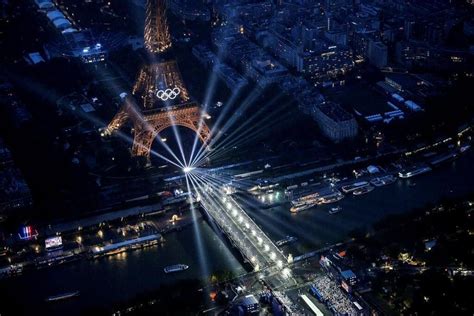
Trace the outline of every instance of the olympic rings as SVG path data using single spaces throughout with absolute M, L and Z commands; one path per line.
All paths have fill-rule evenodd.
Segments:
M 172 100 L 174 99 L 180 94 L 181 90 L 177 87 L 176 87 L 172 89 L 169 88 L 164 90 L 159 90 L 156 92 L 156 96 L 163 101 Z

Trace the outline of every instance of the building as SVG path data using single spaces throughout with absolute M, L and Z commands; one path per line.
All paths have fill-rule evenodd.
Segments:
M 357 282 L 357 277 L 353 271 L 349 269 L 350 270 L 344 270 L 340 272 L 341 278 L 347 283 L 352 286 L 354 286 Z
M 47 10 L 55 8 L 54 7 L 54 5 L 52 1 L 50 0 L 34 0 L 35 4 L 37 5 L 39 9 L 43 10 Z
M 373 65 L 378 68 L 382 68 L 386 66 L 388 62 L 388 50 L 386 45 L 379 41 L 370 40 L 369 44 L 368 55 L 369 62 Z
M 38 8 L 41 9 L 45 16 L 56 31 L 57 35 L 57 40 L 52 41 L 44 46 L 46 58 L 67 57 L 78 58 L 85 63 L 94 63 L 104 61 L 108 54 L 105 43 L 95 38 L 91 31 L 87 29 L 81 29 L 71 18 L 72 15 L 67 14 L 65 10 L 55 5 L 50 1 L 42 0 L 35 1 Z M 126 41 L 118 37 L 114 37 L 113 41 L 119 42 L 125 44 Z
M 195 45 L 192 50 L 193 55 L 197 58 L 200 63 L 206 67 L 213 68 L 216 73 L 220 79 L 224 82 L 229 89 L 234 89 L 242 87 L 248 84 L 248 81 L 234 69 L 223 62 L 220 61 L 216 54 L 209 50 L 206 46 L 202 45 Z
M 247 79 L 242 76 L 229 66 L 223 63 L 219 63 L 215 68 L 216 72 L 219 77 L 226 85 L 231 90 L 240 88 L 248 84 L 248 83 Z
M 301 58 L 298 53 L 302 51 L 302 46 L 297 44 L 291 38 L 280 33 L 275 30 L 267 31 L 261 32 L 257 35 L 257 39 L 263 46 L 268 48 L 279 60 L 287 66 L 298 70 L 299 67 L 297 66 L 301 64 Z M 275 25 L 275 28 L 278 28 L 278 25 Z
M 236 302 L 231 310 L 231 315 L 239 316 L 254 315 L 258 315 L 260 311 L 260 306 L 258 301 L 255 297 L 254 295 L 247 295 Z
M 95 41 L 93 36 L 90 31 L 83 31 L 79 32 L 75 32 L 69 33 L 64 35 L 65 41 L 70 53 L 75 57 L 81 59 L 85 63 L 93 63 L 97 62 L 104 61 L 107 55 L 107 51 L 102 44 Z
M 11 153 L 4 143 L 2 139 L 0 139 L 0 215 L 13 212 L 15 209 L 19 209 L 31 206 L 32 204 L 32 196 L 29 188 L 19 169 L 17 168 L 12 159 Z
M 339 45 L 344 46 L 348 44 L 347 32 L 346 31 L 338 30 L 340 31 L 334 30 L 330 31 L 327 31 L 323 34 L 325 34 L 325 38 L 337 45 Z
M 346 139 L 355 137 L 358 132 L 358 126 L 354 117 L 337 104 L 329 102 L 324 102 L 313 107 L 312 115 L 314 119 L 318 124 L 324 135 L 333 141 L 338 142 Z
M 201 3 L 197 1 L 191 0 L 168 0 L 167 4 L 170 11 L 177 16 L 185 20 L 196 21 L 209 21 L 211 17 L 210 10 Z
M 215 53 L 214 53 L 204 45 L 197 45 L 193 47 L 192 51 L 193 55 L 200 63 L 206 67 L 211 67 L 218 64 L 219 60 Z
M 321 41 L 316 49 L 310 52 L 305 52 L 301 54 L 301 62 L 296 69 L 306 75 L 308 79 L 316 85 L 321 85 L 326 82 L 330 82 L 352 70 L 355 64 L 353 58 L 352 50 L 345 46 L 332 45 L 326 41 Z
M 0 78 L 0 111 L 1 115 L 17 128 L 18 128 L 31 121 L 32 116 L 27 108 L 16 95 L 16 92 L 11 84 L 7 81 Z
M 270 84 L 278 82 L 280 78 L 286 75 L 288 72 L 286 68 L 276 61 L 270 58 L 264 57 L 258 57 L 252 60 L 252 69 L 249 73 L 250 77 L 262 88 Z

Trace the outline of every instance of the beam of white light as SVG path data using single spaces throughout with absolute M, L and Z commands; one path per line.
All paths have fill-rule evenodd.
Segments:
M 200 158 L 192 163 L 197 166 L 201 165 L 206 159 L 215 159 L 223 156 L 229 152 L 233 150 L 234 147 L 254 141 L 256 137 L 261 137 L 264 132 L 268 129 L 285 121 L 286 119 L 281 113 L 284 109 L 273 113 L 258 123 L 258 125 L 252 125 L 254 126 L 258 126 L 258 128 L 250 128 L 243 132 L 239 135 L 232 138 L 228 137 L 224 140 L 226 149 L 223 144 L 219 148 L 207 153 L 203 153 Z M 233 132 L 233 137 L 235 134 Z
M 170 149 L 168 145 L 163 142 L 160 136 L 159 142 L 171 155 L 175 159 L 177 163 L 172 161 L 166 157 L 156 152 L 150 148 L 150 154 L 160 158 L 167 162 L 172 164 L 178 167 L 183 167 L 183 165 L 172 150 Z M 135 102 L 131 103 L 131 108 L 133 111 L 135 116 L 140 119 L 142 124 L 148 129 L 153 129 L 143 118 L 141 112 L 137 110 Z M 118 95 L 124 89 L 120 89 L 118 84 L 113 83 L 107 86 L 108 90 L 113 90 L 112 95 Z M 130 85 L 134 84 L 128 80 L 127 77 L 119 67 L 112 62 L 113 69 L 120 74 L 123 80 L 127 81 Z M 127 136 L 123 133 L 118 130 L 114 131 L 123 139 L 133 144 L 133 139 Z M 94 72 L 99 76 L 103 78 L 110 74 L 105 68 L 101 68 L 101 71 Z M 127 98 L 124 102 L 130 102 L 130 99 Z M 107 124 L 101 124 L 101 126 L 107 126 Z M 138 144 L 139 146 L 143 146 L 142 144 Z
M 190 174 L 188 178 L 195 191 L 203 197 L 201 201 L 205 201 L 211 208 L 217 209 L 221 209 L 223 206 L 219 203 L 215 202 L 220 200 L 216 194 L 217 191 L 209 191 L 206 189 L 207 185 L 206 183 L 202 182 L 196 178 L 194 174 Z M 228 217 L 225 213 L 221 213 L 222 217 L 221 222 L 223 219 L 224 223 L 231 220 Z M 216 229 L 222 230 L 226 228 L 219 228 L 215 222 L 211 220 L 210 224 Z M 250 253 L 246 253 L 249 258 L 251 258 L 254 256 Z M 235 264 L 226 258 L 231 265 Z M 259 263 L 254 260 L 253 263 Z
M 202 235 L 198 225 L 198 219 L 197 221 L 196 211 L 194 207 L 194 203 L 190 203 L 191 212 L 193 219 L 194 232 L 195 236 L 194 240 L 195 240 L 198 251 L 198 257 L 202 273 L 202 275 L 207 276 L 209 275 L 209 270 L 207 260 L 206 261 L 207 256 L 205 252 L 202 240 Z M 188 192 L 192 193 L 190 183 L 188 177 L 186 177 L 186 184 Z
M 58 101 L 60 98 L 58 94 L 54 91 L 39 83 L 33 82 L 27 78 L 21 78 L 20 82 L 23 84 L 28 83 L 26 86 L 30 91 L 42 97 L 46 95 L 50 102 L 62 105 Z M 113 81 L 104 87 L 110 91 L 111 95 L 118 95 L 124 89 L 113 80 L 109 80 L 114 78 L 106 68 L 96 68 L 95 74 L 99 81 Z M 172 155 L 176 162 L 158 153 L 150 148 L 150 154 L 160 158 L 169 163 L 179 168 L 183 168 L 184 164 L 179 160 L 171 149 L 164 143 L 160 140 L 160 144 Z M 99 126 L 107 126 L 108 124 L 100 120 L 96 116 L 80 111 L 75 111 L 74 114 L 78 115 L 82 118 L 87 120 L 93 124 Z M 134 139 L 117 129 L 114 133 L 129 144 L 134 144 Z M 136 105 L 132 103 L 132 108 L 137 118 L 141 119 L 146 128 L 152 128 L 143 118 L 140 112 L 136 110 Z M 122 73 L 118 67 L 114 64 L 114 69 L 122 75 L 122 79 L 130 83 Z M 70 107 L 63 107 L 64 110 L 68 111 L 72 111 Z M 143 147 L 142 143 L 137 145 Z
M 237 227 L 241 227 L 241 223 L 244 221 L 244 217 L 248 219 L 248 223 L 254 223 L 242 209 L 238 205 L 236 201 L 234 201 L 235 205 L 240 209 L 240 216 L 225 216 L 228 221 L 232 222 L 233 225 Z M 208 202 L 213 204 L 217 208 L 223 209 L 223 205 L 218 201 L 220 201 L 215 192 L 213 197 L 209 197 L 209 201 Z M 244 238 L 248 239 L 251 244 L 257 243 L 259 238 L 263 242 L 263 239 L 259 236 L 258 238 L 254 235 L 247 235 L 242 232 L 245 236 Z M 266 258 L 267 264 L 269 259 L 268 255 L 264 255 L 263 249 L 254 248 L 260 254 L 261 258 Z M 232 208 L 231 214 L 233 213 L 238 214 L 236 208 Z M 264 237 L 266 242 L 271 242 L 263 233 L 262 237 Z M 196 177 L 196 174 L 191 177 L 200 182 Z M 252 254 L 248 254 L 250 258 L 254 256 Z M 245 251 L 245 248 L 240 250 Z
M 238 119 L 240 115 L 245 113 L 246 111 L 254 102 L 261 94 L 262 90 L 258 88 L 255 88 L 242 102 L 239 106 L 235 111 L 234 115 L 232 115 L 220 129 L 224 134 Z M 219 137 L 220 136 L 217 137 L 211 141 L 210 145 L 212 146 L 218 141 Z
M 204 99 L 204 112 L 207 112 L 208 107 L 214 95 L 217 82 L 217 64 L 212 69 L 208 82 Z M 223 38 L 219 41 L 224 44 L 218 46 L 217 59 L 219 62 L 227 49 L 227 41 L 222 39 L 226 36 L 223 34 Z M 189 160 L 191 164 L 195 149 L 198 141 L 198 137 L 199 133 L 197 134 L 192 147 L 192 151 Z M 202 127 L 202 122 L 203 118 L 201 117 L 199 124 L 199 131 Z M 212 135 L 213 130 L 210 134 Z M 204 147 L 206 146 L 204 143 Z
M 213 145 L 219 137 L 219 135 L 224 134 L 228 127 L 229 121 L 235 121 L 234 116 L 231 117 L 222 128 L 219 127 L 220 123 L 226 116 L 228 112 L 233 106 L 233 104 L 237 98 L 240 93 L 241 89 L 236 89 L 232 94 L 225 106 L 223 110 L 220 114 L 215 123 L 211 131 L 211 135 L 214 135 L 209 144 L 206 144 L 212 148 Z M 255 87 L 250 94 L 244 100 L 239 107 L 235 112 L 244 112 L 247 107 L 258 97 L 261 92 L 261 90 Z M 207 145 L 202 145 L 196 156 L 198 156 L 204 151 Z M 216 133 L 219 128 L 220 132 Z M 214 138 L 217 138 L 215 141 Z
M 132 112 L 131 115 L 136 119 L 140 120 L 146 129 L 155 134 L 155 139 L 157 135 L 154 131 L 154 127 L 144 120 L 143 116 L 140 111 L 136 108 L 136 104 L 129 99 L 131 98 L 126 98 L 123 102 L 132 102 L 129 105 Z M 177 157 L 167 144 L 164 143 L 159 136 L 159 143 L 170 153 L 177 163 L 174 162 L 162 155 L 156 152 L 150 148 L 150 154 L 154 155 L 180 168 L 184 167 L 184 165 Z M 126 140 L 132 144 L 135 142 L 130 136 L 126 135 L 118 130 L 113 133 L 118 133 L 121 138 Z M 139 143 L 137 145 L 145 149 L 146 149 L 143 144 Z
M 154 127 L 147 122 L 143 117 L 142 113 L 137 109 L 135 104 L 131 102 L 130 106 L 132 113 L 135 119 L 139 119 L 146 129 L 150 131 L 155 135 L 154 139 L 158 139 L 158 143 L 175 159 L 177 163 L 172 162 L 171 160 L 160 154 L 159 154 L 150 148 L 150 153 L 168 162 L 169 162 L 178 167 L 183 168 L 185 165 L 176 155 L 167 144 L 163 142 L 159 134 L 154 132 Z M 128 97 L 125 102 L 130 102 Z M 138 144 L 138 145 L 143 147 L 143 144 Z M 117 130 L 115 133 L 119 131 Z M 133 145 L 133 139 L 132 142 Z
M 258 122 L 258 124 L 254 121 L 258 118 L 281 97 L 281 94 L 277 94 L 268 102 L 264 105 L 253 115 L 245 122 L 231 132 L 232 133 L 224 138 L 221 143 L 216 144 L 220 139 L 226 130 L 231 127 L 234 122 L 235 124 L 236 118 L 231 119 L 232 122 L 228 121 L 225 126 L 225 130 L 221 132 L 213 137 L 209 146 L 214 147 L 212 152 L 216 152 L 223 147 L 225 143 L 230 141 L 233 137 L 242 131 L 246 131 L 248 133 L 251 128 L 255 126 L 263 124 L 263 122 Z M 193 164 L 197 164 L 198 161 L 202 161 L 202 158 L 213 153 L 207 153 L 204 151 L 200 151 L 193 160 Z M 267 116 L 266 121 L 268 121 L 275 116 L 274 115 Z
M 231 95 L 229 99 L 224 103 L 224 106 L 222 110 L 214 123 L 210 133 L 212 135 L 210 136 L 215 135 L 218 129 L 221 122 L 226 116 L 229 111 L 233 106 L 233 105 L 237 98 L 239 96 L 243 86 L 239 86 L 237 89 L 233 90 Z M 196 156 L 198 156 L 204 149 L 205 151 L 206 146 L 210 146 L 210 144 L 202 144 Z M 193 144 L 193 149 L 191 154 L 190 161 L 192 162 L 194 159 L 195 146 Z M 197 142 L 197 137 L 195 140 L 195 145 Z
M 230 140 L 235 135 L 241 134 L 241 131 L 247 131 L 251 129 L 249 127 L 261 125 L 262 122 L 256 122 L 257 119 L 266 112 L 270 112 L 270 115 L 265 116 L 266 120 L 268 120 L 274 116 L 275 116 L 275 112 L 270 109 L 274 104 L 282 95 L 281 93 L 275 95 L 271 100 L 267 102 L 262 106 L 247 120 L 236 128 L 232 130 L 232 132 L 225 139 Z M 213 139 L 213 146 L 218 142 L 220 137 Z M 281 108 L 279 111 L 282 112 Z
M 166 112 L 168 113 L 168 116 L 171 122 L 173 132 L 180 152 L 185 166 L 189 164 L 186 161 L 180 135 L 178 129 L 176 125 L 176 122 L 173 116 L 170 112 Z
M 204 110 L 200 118 L 197 131 L 194 139 L 191 152 L 189 158 L 190 165 L 193 165 L 193 156 L 198 142 L 200 133 L 201 133 L 204 122 L 204 113 L 207 113 L 207 105 L 205 105 Z M 203 144 L 201 145 L 206 146 L 206 144 Z
M 229 147 L 235 146 L 239 139 L 252 140 L 250 135 L 258 135 L 262 131 L 264 131 L 268 128 L 286 120 L 284 114 L 287 110 L 286 106 L 291 103 L 286 103 L 285 105 L 277 110 L 266 116 L 259 121 L 255 122 L 266 109 L 262 109 L 259 113 L 253 116 L 243 124 L 234 130 L 224 139 L 219 143 L 218 148 Z M 219 152 L 215 150 L 210 154 Z
M 205 145 L 203 144 L 193 159 L 194 161 L 200 156 L 205 153 L 206 146 L 212 147 L 221 136 L 225 134 L 226 130 L 230 127 L 229 124 L 230 121 L 234 122 L 236 119 L 234 115 L 231 116 L 224 125 L 225 126 L 220 127 L 220 124 L 223 119 L 226 118 L 228 112 L 233 106 L 233 101 L 231 105 L 231 102 L 225 104 L 223 111 L 219 115 L 216 121 L 213 125 L 211 132 L 212 138 L 209 143 Z M 243 113 L 242 108 L 243 110 L 243 104 L 247 104 L 252 94 L 259 90 L 254 89 L 251 94 L 247 96 L 247 97 L 241 104 L 237 110 L 235 110 L 235 113 Z M 240 91 L 238 88 L 231 96 L 230 99 L 235 101 Z
M 156 140 L 157 138 L 158 143 L 164 147 L 172 156 L 178 163 L 181 168 L 185 167 L 184 162 L 180 161 L 180 160 L 167 144 L 164 142 L 159 134 L 157 134 L 155 138 Z
M 199 171 L 199 169 L 196 169 L 196 172 L 193 172 L 192 175 L 206 183 L 210 184 L 214 187 L 219 190 L 226 184 L 230 182 L 230 179 L 224 179 L 220 177 L 214 177 L 210 176 L 205 173 Z M 228 199 L 223 199 L 224 200 L 223 204 Z

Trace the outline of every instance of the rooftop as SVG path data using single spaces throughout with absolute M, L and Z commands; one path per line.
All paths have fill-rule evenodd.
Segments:
M 337 122 L 339 122 L 348 121 L 353 119 L 353 116 L 346 111 L 339 105 L 335 103 L 330 102 L 326 102 L 320 104 L 316 106 L 320 111 L 333 120 Z

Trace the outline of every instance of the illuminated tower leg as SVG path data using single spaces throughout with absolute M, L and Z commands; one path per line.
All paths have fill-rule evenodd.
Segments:
M 142 130 L 135 132 L 134 141 L 132 149 L 132 155 L 139 157 L 145 157 L 150 164 L 150 154 L 151 146 L 157 134 L 154 130 Z

